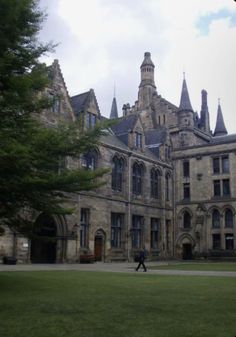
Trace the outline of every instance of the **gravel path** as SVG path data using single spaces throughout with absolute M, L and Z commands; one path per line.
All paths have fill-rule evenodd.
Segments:
M 178 270 L 156 270 L 148 269 L 147 273 L 143 273 L 142 268 L 137 272 L 134 270 L 138 263 L 106 263 L 98 262 L 93 264 L 24 264 L 8 265 L 0 264 L 0 272 L 9 271 L 57 271 L 55 270 L 63 271 L 92 271 L 111 272 L 134 273 L 142 275 L 152 274 L 155 275 L 182 275 L 203 276 L 209 276 L 232 277 L 236 277 L 236 272 L 228 271 L 200 271 Z M 147 268 L 151 266 L 168 265 L 168 263 L 164 262 L 146 262 Z

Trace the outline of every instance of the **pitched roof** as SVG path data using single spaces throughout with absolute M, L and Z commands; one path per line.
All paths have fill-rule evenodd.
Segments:
M 231 142 L 235 143 L 236 141 L 236 134 L 231 134 L 229 135 L 225 135 L 214 137 L 212 137 L 210 143 L 214 145 L 216 144 L 220 144 L 233 143 Z
M 90 91 L 84 93 L 80 94 L 79 94 L 70 98 L 71 105 L 74 111 L 75 115 L 77 115 L 78 116 L 80 112 L 81 112 L 85 109 L 88 99 Z
M 216 125 L 214 133 L 214 136 L 219 136 L 226 135 L 228 134 L 227 130 L 225 126 L 222 112 L 220 104 L 218 104 L 217 118 Z
M 185 78 L 183 80 L 181 95 L 180 104 L 178 111 L 182 111 L 185 110 L 189 111 L 193 111 L 190 100 L 187 86 Z
M 165 142 L 167 134 L 166 128 L 160 126 L 159 128 L 155 129 L 149 130 L 146 132 L 145 133 L 145 143 L 147 146 L 151 145 L 162 144 Z
M 125 117 L 121 117 L 123 118 L 118 119 L 117 123 L 111 126 L 112 131 L 117 135 L 120 135 L 128 133 L 131 129 L 132 131 L 137 121 L 138 117 L 136 114 L 131 114 Z

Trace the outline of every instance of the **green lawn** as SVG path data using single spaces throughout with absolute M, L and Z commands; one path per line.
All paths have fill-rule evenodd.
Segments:
M 0 272 L 0 336 L 7 337 L 164 337 L 234 337 L 236 333 L 236 278 L 181 276 L 161 276 L 142 273 L 137 274 L 64 271 L 54 271 L 50 272 Z
M 168 270 L 172 269 L 177 270 L 186 270 L 207 271 L 236 271 L 236 263 L 234 262 L 225 263 L 219 262 L 215 262 L 211 263 L 203 262 L 186 263 L 184 262 L 179 263 L 173 262 L 174 263 L 170 263 L 163 265 L 159 265 L 152 267 L 148 268 L 151 269 L 162 269 Z

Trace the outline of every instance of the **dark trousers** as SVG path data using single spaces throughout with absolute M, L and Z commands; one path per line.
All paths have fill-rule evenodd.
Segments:
M 139 263 L 136 269 L 137 272 L 140 267 L 142 264 L 142 266 L 145 272 L 147 270 L 145 264 L 143 263 L 145 262 L 141 260 L 140 262 L 139 260 Z

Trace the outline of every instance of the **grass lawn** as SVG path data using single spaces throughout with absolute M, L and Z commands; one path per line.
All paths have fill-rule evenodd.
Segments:
M 215 262 L 211 263 L 205 262 L 197 262 L 191 263 L 185 262 L 177 263 L 175 262 L 171 263 L 171 262 L 165 265 L 159 265 L 151 267 L 148 269 L 153 269 L 178 270 L 186 270 L 207 271 L 236 271 L 236 263 L 234 262 Z
M 7 337 L 164 337 L 234 337 L 236 333 L 236 278 L 183 276 L 161 276 L 142 273 L 136 274 L 68 271 L 54 271 L 50 272 L 0 272 L 0 336 Z

